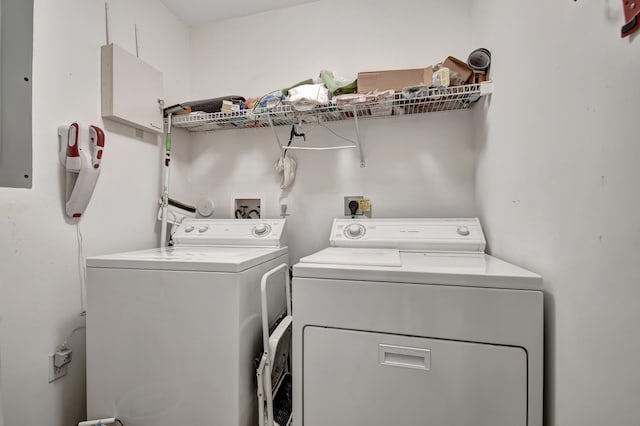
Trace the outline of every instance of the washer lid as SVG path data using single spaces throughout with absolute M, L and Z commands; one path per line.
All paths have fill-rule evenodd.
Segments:
M 197 271 L 214 272 L 240 272 L 288 253 L 286 247 L 237 247 L 183 246 L 175 247 L 159 248 L 93 257 L 87 259 L 87 266 L 97 268 L 108 268 L 162 270 Z
M 300 262 L 324 264 L 351 265 L 391 266 L 402 266 L 399 250 L 393 249 L 373 249 L 345 248 L 337 250 L 333 248 L 329 248 L 300 259 Z
M 301 259 L 293 268 L 294 278 L 308 278 L 418 284 L 451 285 L 459 286 L 541 290 L 542 281 L 541 276 L 483 253 L 455 253 L 399 252 L 400 266 L 393 266 L 358 263 L 359 258 L 368 259 L 364 253 L 354 256 L 351 248 L 330 247 L 315 254 Z M 326 263 L 324 259 L 344 259 L 342 263 Z M 378 249 L 360 249 L 360 251 L 372 250 L 372 259 Z M 347 263 L 352 259 L 354 263 Z

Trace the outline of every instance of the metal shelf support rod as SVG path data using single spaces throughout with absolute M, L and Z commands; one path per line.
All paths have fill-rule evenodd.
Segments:
M 361 144 L 360 134 L 359 127 L 359 123 L 357 111 L 355 104 L 353 107 L 354 119 L 356 133 L 356 137 L 355 144 L 359 152 L 360 162 L 360 167 L 362 168 L 366 167 L 366 165 L 363 154 Z
M 267 116 L 269 123 L 274 135 L 276 144 L 277 144 L 279 150 L 281 155 L 284 155 L 284 148 L 281 143 L 278 136 L 270 113 L 268 113 Z

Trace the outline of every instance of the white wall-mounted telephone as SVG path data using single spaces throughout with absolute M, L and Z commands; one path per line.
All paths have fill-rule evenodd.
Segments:
M 92 195 L 100 173 L 105 140 L 104 132 L 99 127 L 92 125 L 85 127 L 76 122 L 69 125 L 58 126 L 59 159 L 65 169 L 66 213 L 70 218 L 80 218 L 84 212 Z

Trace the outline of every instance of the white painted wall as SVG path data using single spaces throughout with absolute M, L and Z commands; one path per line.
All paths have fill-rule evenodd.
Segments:
M 78 247 L 75 222 L 65 219 L 63 205 L 63 174 L 58 160 L 56 129 L 58 125 L 76 120 L 103 125 L 100 115 L 100 47 L 105 41 L 104 18 L 104 0 L 36 0 L 34 22 L 33 129 L 33 190 L 0 188 L 0 331 L 4 412 L 6 425 L 19 426 L 47 425 L 68 426 L 85 417 L 84 330 L 77 332 L 70 341 L 74 358 L 67 377 L 49 385 L 47 357 L 75 327 L 82 325 L 78 265 Z M 84 237 L 84 256 L 153 246 L 159 240 L 154 207 L 159 191 L 161 153 L 157 137 L 148 135 L 142 140 L 134 138 L 131 129 L 105 124 L 107 137 L 102 173 L 91 203 L 79 225 Z M 165 73 L 165 93 L 169 103 L 186 98 L 189 91 L 187 75 L 188 29 L 164 8 L 159 0 L 110 0 L 113 41 L 134 53 L 134 23 L 139 24 L 140 52 L 142 58 Z
M 634 112 L 640 85 L 632 76 L 639 68 L 638 43 L 617 38 L 622 20 L 619 1 L 583 2 L 505 2 L 497 0 L 440 2 L 400 1 L 331 0 L 195 28 L 188 43 L 189 32 L 155 0 L 111 0 L 113 40 L 133 52 L 133 22 L 139 23 L 141 57 L 165 72 L 167 102 L 234 94 L 257 95 L 316 75 L 324 67 L 350 78 L 359 70 L 422 67 L 451 54 L 464 58 L 472 47 L 486 46 L 493 51 L 492 73 L 498 88 L 487 111 L 459 112 L 362 122 L 367 169 L 359 169 L 356 152 L 294 153 L 299 163 L 297 182 L 289 195 L 292 261 L 326 245 L 330 219 L 342 213 L 342 195 L 370 195 L 375 216 L 482 216 L 492 253 L 543 274 L 547 296 L 547 425 L 636 425 L 640 414 L 640 374 L 635 367 L 640 348 L 637 275 L 640 217 L 634 182 L 639 179 Z M 63 176 L 57 162 L 56 125 L 76 119 L 99 123 L 99 47 L 104 41 L 102 0 L 36 0 L 34 66 L 34 189 L 0 189 L 0 334 L 5 424 L 12 426 L 43 424 L 70 425 L 84 415 L 83 331 L 70 340 L 76 355 L 68 377 L 51 385 L 47 383 L 47 355 L 76 326 L 81 325 L 76 230 L 63 216 L 61 193 Z M 157 241 L 154 204 L 158 191 L 160 150 L 156 138 L 135 139 L 122 128 L 110 124 L 102 177 L 81 226 L 84 236 L 85 256 L 150 246 Z M 267 216 L 277 216 L 280 193 L 272 166 L 278 154 L 268 128 L 188 136 L 179 130 L 176 135 L 172 196 L 194 203 L 201 196 L 211 196 L 218 205 L 217 217 L 228 217 L 233 193 L 264 195 Z M 311 142 L 327 143 L 335 141 L 322 129 L 308 129 Z M 347 135 L 354 133 L 349 123 L 338 123 L 332 128 Z
M 321 69 L 329 69 L 346 78 L 355 78 L 357 71 L 424 67 L 443 60 L 450 54 L 465 58 L 471 46 L 471 32 L 458 30 L 471 24 L 470 1 L 461 0 L 433 3 L 414 0 L 401 0 L 396 2 L 355 0 L 351 1 L 325 0 L 301 6 L 197 27 L 192 30 L 191 59 L 192 98 L 207 98 L 235 94 L 253 97 L 317 76 Z M 474 185 L 474 155 L 472 143 L 472 121 L 466 111 L 422 116 L 362 121 L 363 147 L 368 167 L 360 169 L 356 151 L 296 152 L 291 154 L 298 162 L 298 174 L 293 189 L 287 194 L 290 214 L 288 225 L 291 261 L 326 246 L 332 218 L 343 216 L 343 195 L 363 195 L 371 197 L 374 217 L 471 216 L 475 214 Z M 216 217 L 230 217 L 231 196 L 253 194 L 263 196 L 266 217 L 278 217 L 280 191 L 273 165 L 279 154 L 271 129 L 250 129 L 242 131 L 220 131 L 190 137 L 182 133 L 176 136 L 176 145 L 190 144 L 189 172 L 174 180 L 172 196 L 194 202 L 201 196 L 210 196 L 218 206 Z M 308 127 L 308 144 L 327 145 L 341 142 L 324 128 Z M 352 121 L 331 125 L 337 133 L 353 138 L 355 130 Z M 282 140 L 288 140 L 289 128 L 281 127 L 279 133 Z
M 2 405 L 3 407 L 2 398 L 2 390 L 1 373 L 0 376 L 0 426 L 3 426 L 4 424 L 3 418 L 4 420 L 3 410 Z M 1 359 L 0 361 L 0 369 L 1 367 Z M 0 320 L 1 322 L 1 317 Z
M 493 52 L 492 74 L 497 86 L 485 119 L 479 113 L 477 195 L 480 213 L 493 254 L 532 269 L 545 277 L 547 333 L 546 364 L 546 426 L 593 426 L 599 425 L 636 426 L 640 421 L 640 371 L 637 367 L 640 349 L 638 264 L 640 260 L 640 201 L 636 184 L 640 181 L 638 123 L 640 41 L 620 40 L 619 32 L 623 21 L 619 0 L 508 2 L 497 0 L 478 0 L 475 20 L 480 26 L 475 41 Z

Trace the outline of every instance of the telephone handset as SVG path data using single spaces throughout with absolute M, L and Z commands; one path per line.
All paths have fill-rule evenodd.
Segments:
M 87 129 L 75 122 L 68 126 L 58 126 L 59 154 L 60 160 L 66 171 L 65 176 L 66 205 L 65 209 L 68 216 L 74 218 L 80 218 L 84 212 L 92 195 L 100 173 L 105 140 L 104 132 L 99 127 L 92 125 Z

